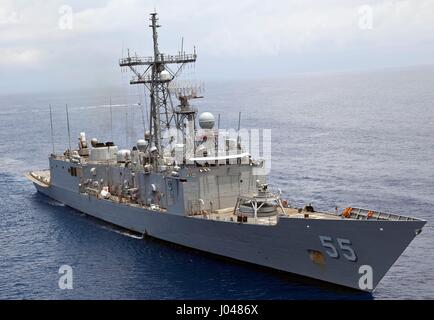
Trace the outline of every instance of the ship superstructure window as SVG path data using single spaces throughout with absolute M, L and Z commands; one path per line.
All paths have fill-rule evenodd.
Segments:
M 68 169 L 68 171 L 72 177 L 73 176 L 76 177 L 77 175 L 77 168 L 72 167 Z

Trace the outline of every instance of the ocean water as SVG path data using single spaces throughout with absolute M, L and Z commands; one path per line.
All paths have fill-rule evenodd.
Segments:
M 53 105 L 55 151 L 64 150 L 68 144 L 65 116 L 65 104 L 69 105 L 73 145 L 80 131 L 86 131 L 88 138 L 95 137 L 108 141 L 112 138 L 122 147 L 131 147 L 143 130 L 143 121 L 147 116 L 134 103 L 145 100 L 139 89 L 121 85 L 115 88 L 19 95 L 0 94 L 0 299 L 413 299 L 434 298 L 434 230 L 434 67 L 421 67 L 355 73 L 293 76 L 286 79 L 216 82 L 207 83 L 205 99 L 194 101 L 199 110 L 221 114 L 221 127 L 236 127 L 240 110 L 243 128 L 271 128 L 273 142 L 270 184 L 281 189 L 283 193 L 293 204 L 302 205 L 312 203 L 316 208 L 326 210 L 351 205 L 411 215 L 428 221 L 421 235 L 417 237 L 387 274 L 373 294 L 359 293 L 241 263 L 226 260 L 148 238 L 140 239 L 82 214 L 55 201 L 38 194 L 24 176 L 25 171 L 47 167 L 47 156 L 52 151 L 48 104 Z M 62 290 L 58 288 L 59 267 L 65 263 L 73 268 L 73 290 Z M 113 130 L 110 125 L 109 96 L 113 105 Z

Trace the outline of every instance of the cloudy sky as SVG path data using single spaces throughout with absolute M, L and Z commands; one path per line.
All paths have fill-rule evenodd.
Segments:
M 327 72 L 434 64 L 434 0 L 374 0 L 275 0 L 271 1 L 255 0 L 182 0 L 0 0 L 0 94 L 15 92 L 58 90 L 85 87 L 118 85 L 122 78 L 117 62 L 119 57 L 129 48 L 143 56 L 151 53 L 151 40 L 147 14 L 155 9 L 160 13 L 160 46 L 162 52 L 175 53 L 179 50 L 182 35 L 187 51 L 197 47 L 199 58 L 196 68 L 198 76 L 204 80 L 238 78 L 283 77 L 296 73 L 315 72 Z

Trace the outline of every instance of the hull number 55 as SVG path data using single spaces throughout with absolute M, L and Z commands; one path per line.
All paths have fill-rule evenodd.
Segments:
M 327 255 L 331 258 L 339 259 L 341 254 L 343 256 L 349 261 L 354 262 L 357 260 L 357 256 L 354 250 L 351 246 L 351 241 L 347 239 L 337 238 L 336 241 L 339 249 L 336 248 L 335 242 L 332 237 L 326 236 L 319 236 L 322 245 L 326 250 Z

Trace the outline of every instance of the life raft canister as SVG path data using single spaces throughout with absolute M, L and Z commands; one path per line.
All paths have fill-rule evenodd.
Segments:
M 342 215 L 343 217 L 348 218 L 349 218 L 353 209 L 354 208 L 349 207 L 345 209 L 344 208 Z

